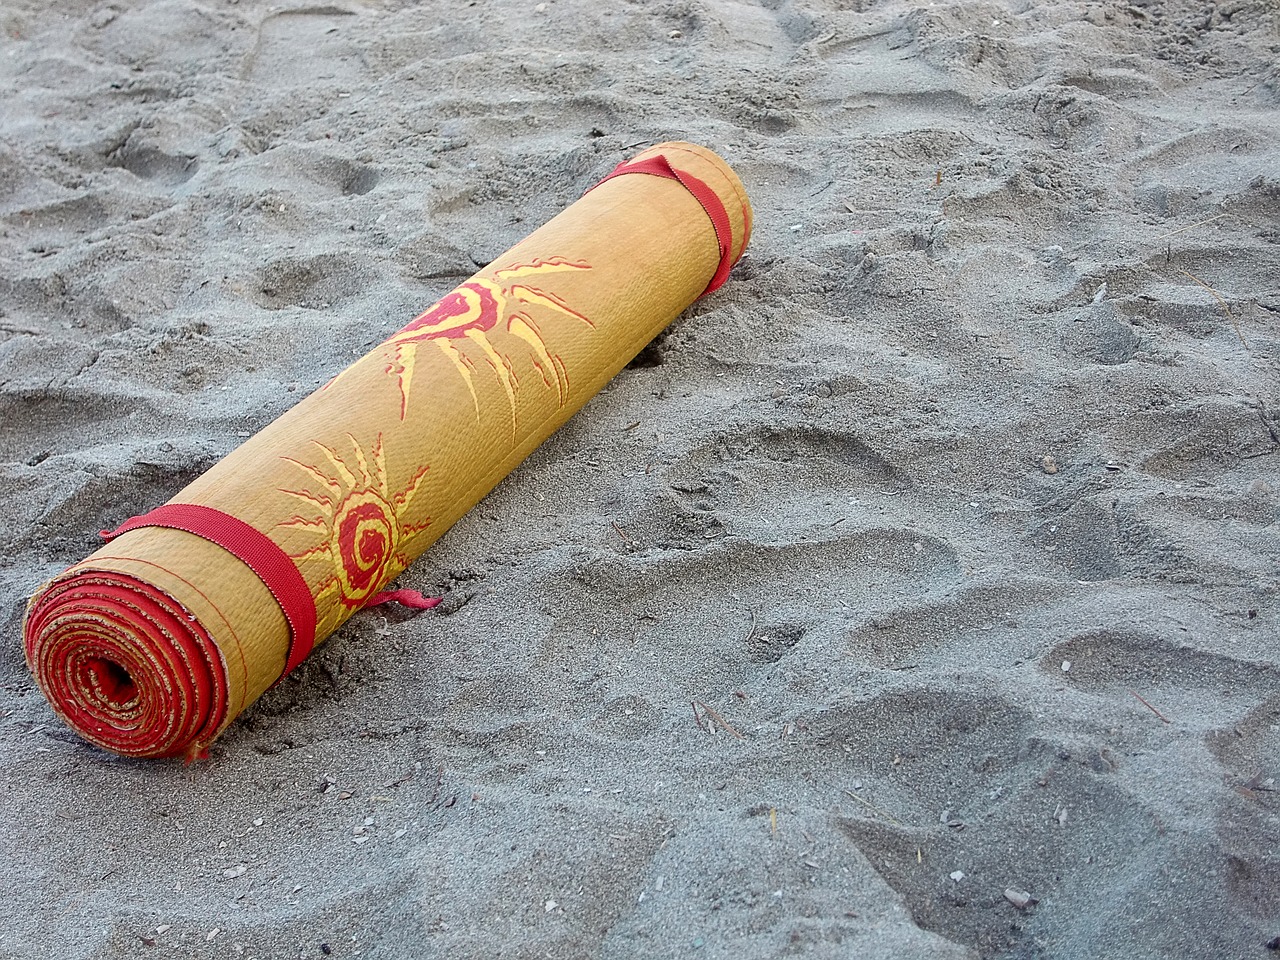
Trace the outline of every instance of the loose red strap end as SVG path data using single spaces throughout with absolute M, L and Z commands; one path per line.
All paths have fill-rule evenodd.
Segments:
M 420 592 L 408 589 L 398 589 L 390 591 L 383 591 L 373 596 L 364 606 L 369 607 L 381 605 L 388 603 L 395 603 L 410 609 L 419 610 L 429 610 L 439 605 L 443 601 L 443 597 L 428 597 Z

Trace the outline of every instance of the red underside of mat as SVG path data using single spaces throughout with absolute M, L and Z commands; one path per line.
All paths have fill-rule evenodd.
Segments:
M 94 572 L 65 581 L 44 594 L 29 613 L 26 656 L 43 679 L 47 693 L 75 729 L 91 732 L 96 741 L 120 754 L 182 755 L 191 744 L 204 742 L 223 726 L 227 711 L 225 675 L 217 646 L 199 623 L 169 597 L 146 582 L 122 575 Z

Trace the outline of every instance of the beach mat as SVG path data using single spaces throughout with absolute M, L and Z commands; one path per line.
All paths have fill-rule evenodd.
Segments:
M 740 180 L 716 154 L 692 144 L 668 143 L 651 148 L 614 170 L 573 205 L 463 283 L 186 487 L 168 503 L 104 533 L 107 544 L 45 585 L 31 599 L 23 629 L 28 666 L 56 712 L 82 737 L 111 751 L 135 757 L 198 756 L 240 713 L 356 611 L 386 598 L 385 586 L 573 414 L 693 301 L 721 286 L 748 243 L 752 213 Z

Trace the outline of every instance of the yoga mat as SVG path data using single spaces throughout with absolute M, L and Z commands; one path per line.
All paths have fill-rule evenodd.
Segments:
M 567 209 L 459 286 L 186 487 L 173 500 L 107 533 L 107 544 L 42 587 L 28 604 L 23 641 L 29 669 L 57 713 L 83 738 L 119 754 L 142 757 L 200 756 L 240 713 L 356 611 L 382 598 L 383 588 L 588 400 L 682 310 L 723 283 L 748 242 L 752 215 L 742 183 L 718 155 L 696 145 L 668 142 L 645 151 L 613 172 Z

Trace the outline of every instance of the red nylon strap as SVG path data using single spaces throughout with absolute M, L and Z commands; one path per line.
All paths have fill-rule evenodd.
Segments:
M 710 219 L 716 236 L 721 259 L 715 273 L 708 286 L 700 296 L 705 296 L 719 288 L 728 278 L 732 264 L 732 228 L 725 206 L 716 192 L 703 181 L 682 170 L 673 167 L 663 155 L 658 155 L 629 163 L 621 163 L 607 176 L 600 181 L 597 186 L 615 177 L 630 174 L 648 174 L 678 181 L 699 202 Z
M 309 654 L 315 645 L 317 615 L 314 597 L 294 562 L 276 543 L 252 526 L 222 511 L 196 504 L 166 504 L 142 515 L 130 519 L 114 530 L 100 532 L 107 541 L 129 531 L 144 527 L 159 527 L 177 529 L 196 535 L 225 549 L 248 566 L 261 580 L 279 604 L 290 629 L 290 644 L 283 676 L 299 665 Z
M 427 597 L 420 592 L 409 589 L 399 589 L 377 593 L 364 603 L 365 608 L 391 603 L 395 603 L 412 610 L 430 610 L 442 603 L 443 597 Z

